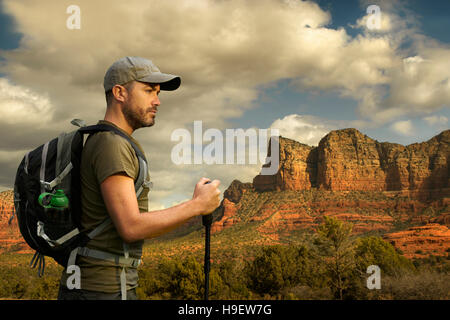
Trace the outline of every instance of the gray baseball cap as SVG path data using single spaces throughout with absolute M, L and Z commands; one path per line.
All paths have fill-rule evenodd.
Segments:
M 127 56 L 118 60 L 111 65 L 107 71 L 104 78 L 104 88 L 106 92 L 112 89 L 117 84 L 122 85 L 133 80 L 149 83 L 160 84 L 160 89 L 162 90 L 171 91 L 176 90 L 180 85 L 182 79 L 178 76 L 170 74 L 161 73 L 157 66 L 150 60 L 139 57 L 131 57 Z

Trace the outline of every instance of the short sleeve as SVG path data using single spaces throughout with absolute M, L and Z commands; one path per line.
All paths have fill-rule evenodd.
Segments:
M 138 172 L 138 161 L 134 151 L 130 144 L 122 137 L 110 132 L 101 132 L 92 137 L 93 141 L 91 146 L 92 154 L 92 160 L 91 164 L 98 183 L 99 185 L 107 178 L 113 175 L 121 173 L 125 174 L 134 180 L 137 176 Z

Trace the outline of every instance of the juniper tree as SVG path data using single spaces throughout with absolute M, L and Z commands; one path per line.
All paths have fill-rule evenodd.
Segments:
M 343 293 L 351 284 L 352 275 L 355 269 L 354 246 L 351 236 L 352 228 L 351 224 L 340 221 L 335 218 L 324 216 L 324 222 L 318 228 L 313 242 L 319 259 L 324 265 L 331 289 L 334 293 L 336 298 L 343 299 Z

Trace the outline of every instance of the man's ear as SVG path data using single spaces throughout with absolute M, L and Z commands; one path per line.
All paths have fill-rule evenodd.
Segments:
M 128 97 L 128 93 L 126 88 L 120 85 L 115 85 L 112 89 L 112 93 L 116 100 L 123 102 L 124 102 L 127 97 Z

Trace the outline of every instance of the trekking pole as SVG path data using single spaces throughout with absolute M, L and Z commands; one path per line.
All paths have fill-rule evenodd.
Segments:
M 205 281 L 204 300 L 208 300 L 209 292 L 209 283 L 210 261 L 210 236 L 211 226 L 213 218 L 213 213 L 206 215 L 202 215 L 202 222 L 205 227 L 205 248 L 204 267 Z
M 204 267 L 205 281 L 204 300 L 208 300 L 209 292 L 209 283 L 210 261 L 210 236 L 211 226 L 213 218 L 213 213 L 210 213 L 210 214 L 202 216 L 202 223 L 204 227 L 205 225 L 205 246 Z M 211 181 L 209 181 L 204 184 L 208 184 L 212 182 Z

